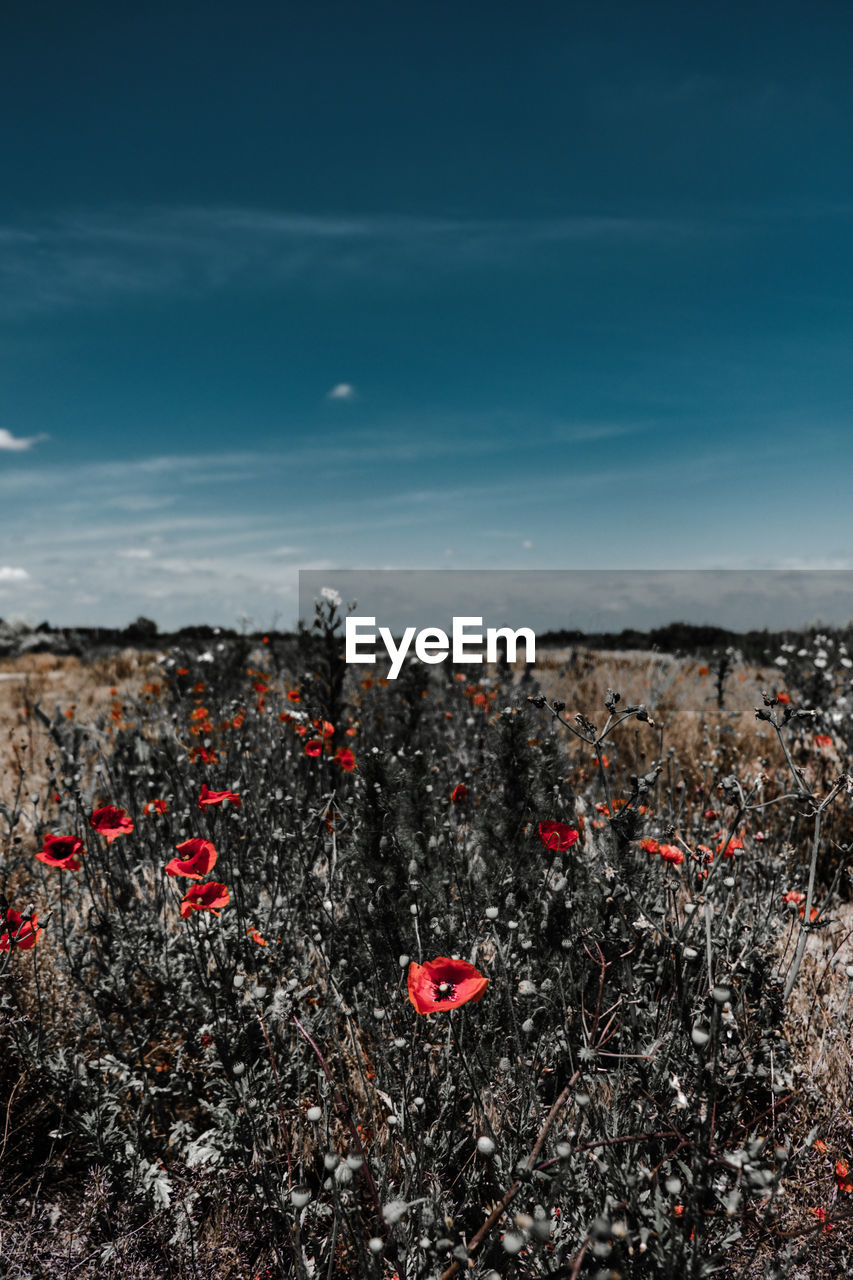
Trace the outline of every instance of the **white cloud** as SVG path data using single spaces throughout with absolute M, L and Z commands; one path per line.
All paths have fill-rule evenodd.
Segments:
M 43 434 L 32 437 L 15 437 L 7 428 L 0 428 L 0 450 L 15 451 L 27 451 L 36 443 L 46 438 Z
M 117 554 L 121 557 L 129 559 L 149 559 L 152 555 L 151 549 L 147 548 L 130 548 L 125 550 L 120 550 Z
M 338 383 L 327 394 L 327 399 L 332 400 L 347 401 L 356 398 L 356 392 L 354 386 L 348 383 Z
M 0 566 L 0 582 L 15 582 L 28 580 L 30 576 L 28 572 L 23 568 L 6 566 Z

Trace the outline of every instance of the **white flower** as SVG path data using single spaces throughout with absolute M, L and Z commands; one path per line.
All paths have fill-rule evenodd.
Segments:
M 339 592 L 332 588 L 328 587 L 323 587 L 321 590 L 321 596 L 335 607 L 341 606 L 342 598 Z

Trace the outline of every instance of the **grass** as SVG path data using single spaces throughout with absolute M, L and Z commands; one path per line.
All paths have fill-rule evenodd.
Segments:
M 3 1264 L 9 1276 L 236 1277 L 568 1277 L 837 1276 L 851 1264 L 849 1180 L 837 1163 L 853 1159 L 849 1102 L 851 949 L 846 651 L 842 637 L 802 637 L 759 670 L 729 653 L 708 663 L 641 653 L 551 652 L 534 672 L 407 666 L 397 682 L 342 664 L 336 614 L 325 607 L 298 645 L 244 643 L 70 667 L 7 685 L 0 884 L 4 904 L 43 929 L 36 946 L 0 950 L 0 1226 Z M 406 989 L 411 964 L 457 955 L 489 980 L 483 999 L 418 1015 Z M 180 914 L 193 881 L 164 873 L 179 843 L 210 840 L 219 856 L 202 881 L 227 887 L 227 906 Z M 35 858 L 49 833 L 80 838 L 79 870 L 55 868 Z M 107 804 L 126 810 L 134 829 L 109 843 L 92 828 L 92 811 Z M 202 809 L 202 785 L 240 797 Z M 23 926 L 0 908 L 0 940 Z

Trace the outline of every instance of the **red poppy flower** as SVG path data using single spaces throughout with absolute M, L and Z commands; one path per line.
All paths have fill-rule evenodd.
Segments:
M 217 852 L 212 842 L 199 838 L 192 838 L 176 846 L 178 851 L 184 858 L 173 858 L 165 867 L 166 874 L 173 876 L 182 876 L 200 880 L 211 871 L 217 860 Z
M 246 930 L 246 934 L 257 944 L 264 947 L 269 945 L 259 932 L 254 926 Z
M 293 703 L 299 703 L 301 700 L 301 696 L 298 690 L 290 690 L 287 694 L 287 700 Z
M 832 736 L 821 734 L 816 734 L 814 740 L 816 746 L 821 749 L 830 749 L 834 746 Z
M 662 844 L 659 848 L 660 856 L 666 861 L 675 865 L 681 865 L 684 861 L 684 855 L 682 851 L 675 846 L 668 844 Z
M 336 752 L 334 758 L 335 762 L 343 769 L 348 772 L 352 772 L 356 767 L 356 760 L 353 752 L 348 748 L 339 748 Z
M 26 950 L 31 949 L 36 943 L 41 935 L 42 930 L 36 926 L 38 918 L 36 914 L 25 920 L 21 914 L 13 908 L 8 908 L 5 922 L 7 931 L 0 935 L 0 951 L 9 951 L 13 943 L 17 949 Z
M 605 755 L 600 756 L 594 756 L 592 760 L 593 765 L 598 766 L 599 764 L 604 768 L 608 768 L 610 764 L 609 758 Z
M 706 821 L 712 821 L 719 818 L 719 812 L 711 808 L 707 808 L 704 812 L 703 816 Z
M 706 666 L 700 666 L 698 669 L 698 674 L 703 677 L 707 677 L 710 673 L 710 669 Z
M 311 739 L 305 743 L 305 753 L 312 758 L 317 758 L 323 753 L 323 744 L 321 740 L 317 739 Z
M 438 957 L 421 965 L 410 962 L 407 981 L 409 998 L 418 1013 L 425 1014 L 452 1009 L 470 1001 L 477 1002 L 482 999 L 489 982 L 474 966 L 462 960 L 457 960 L 446 957 Z
M 468 789 L 465 784 L 459 783 L 452 789 L 450 797 L 451 803 L 455 804 L 462 803 L 467 797 L 468 793 Z
M 785 692 L 780 692 L 776 694 L 776 699 L 778 703 L 783 705 L 790 704 L 791 700 L 790 696 Z
M 328 738 L 333 736 L 335 732 L 334 726 L 329 722 L 325 720 L 314 720 L 312 723 L 313 727 L 320 733 L 323 738 Z
M 654 854 L 659 853 L 661 847 L 658 841 L 653 838 L 647 837 L 640 840 L 640 845 L 643 850 L 650 854 Z
M 226 800 L 236 808 L 240 808 L 242 803 L 240 795 L 230 790 L 218 791 L 211 791 L 206 784 L 202 784 L 201 792 L 199 798 L 199 808 L 219 807 Z
M 164 814 L 168 811 L 167 802 L 162 799 L 154 799 L 145 803 L 144 808 L 145 815 L 150 815 L 151 813 Z
M 736 850 L 743 850 L 744 847 L 742 838 L 737 837 L 732 837 L 727 844 L 724 837 L 717 846 L 716 852 L 726 858 L 731 858 Z
M 71 870 L 78 870 L 81 864 L 76 856 L 83 848 L 82 842 L 74 836 L 46 835 L 44 838 L 43 849 L 36 854 L 36 859 L 50 866 Z
M 579 838 L 579 832 L 569 825 L 556 821 L 550 821 L 540 822 L 538 829 L 540 837 L 545 847 L 553 851 L 564 851 L 571 847 Z
M 181 903 L 181 916 L 186 919 L 194 911 L 208 910 L 218 917 L 220 910 L 230 901 L 229 891 L 225 885 L 217 882 L 209 882 L 202 885 L 194 886 L 186 893 Z
M 131 833 L 134 829 L 133 821 L 128 816 L 125 810 L 111 805 L 106 805 L 93 812 L 91 819 L 91 824 L 95 831 L 106 839 L 108 845 L 113 843 L 119 836 Z

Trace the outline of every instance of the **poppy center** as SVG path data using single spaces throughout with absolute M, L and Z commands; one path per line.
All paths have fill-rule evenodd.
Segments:
M 455 998 L 456 992 L 456 984 L 444 981 L 439 983 L 434 984 L 434 998 L 437 1000 L 450 1000 Z

